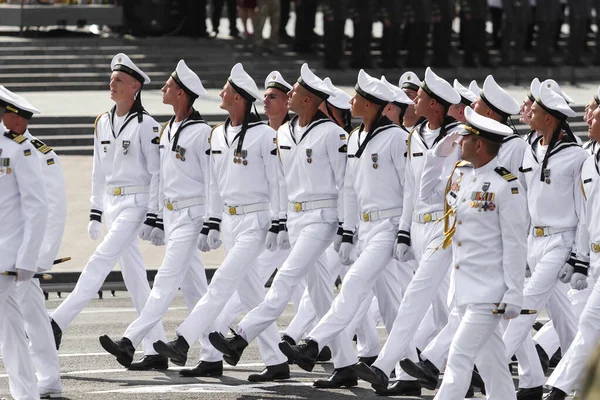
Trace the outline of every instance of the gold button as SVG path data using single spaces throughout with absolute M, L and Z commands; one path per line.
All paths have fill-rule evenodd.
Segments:
M 117 196 L 121 195 L 121 188 L 119 187 L 115 188 L 114 187 L 113 194 Z
M 370 217 L 369 213 L 365 213 L 367 212 L 363 213 L 362 218 L 363 216 L 363 221 L 367 221 L 367 223 L 370 219 Z
M 456 222 L 458 223 L 456 224 L 461 225 L 462 223 L 462 221 L 460 220 Z
M 166 205 L 166 208 L 171 211 L 173 210 L 173 204 L 170 202 L 169 201 Z
M 236 207 L 231 206 L 230 208 L 229 206 L 229 214 L 232 215 L 236 215 Z
M 600 252 L 600 244 L 596 243 L 592 243 L 592 248 L 593 252 L 597 253 Z
M 461 266 L 457 265 L 456 264 L 455 269 L 459 270 L 457 269 L 460 269 L 460 267 Z
M 473 178 L 473 182 L 476 182 L 477 179 L 475 178 Z
M 302 211 L 302 204 L 300 203 L 295 203 L 294 205 L 294 209 L 297 213 L 298 212 Z
M 544 229 L 542 228 L 535 228 L 535 236 L 538 236 L 539 237 L 544 235 Z
M 462 242 L 459 241 L 457 244 L 459 247 L 462 246 Z
M 424 221 L 427 223 L 432 221 L 432 215 L 429 213 L 428 213 L 424 215 Z

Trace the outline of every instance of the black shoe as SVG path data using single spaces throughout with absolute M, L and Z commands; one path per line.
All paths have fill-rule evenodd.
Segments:
M 189 349 L 189 345 L 183 336 L 178 336 L 175 340 L 165 343 L 161 340 L 154 342 L 153 346 L 155 350 L 160 355 L 167 357 L 176 365 L 181 366 L 185 366 L 187 359 L 187 354 Z
M 353 387 L 358 385 L 358 381 L 357 374 L 353 365 L 337 369 L 335 368 L 331 376 L 325 379 L 316 380 L 313 384 L 314 387 L 325 389 L 335 389 L 345 387 Z
M 543 400 L 565 400 L 568 394 L 559 389 L 553 387 L 550 392 L 543 397 Z
M 369 357 L 360 357 L 358 358 L 358 362 L 361 362 L 369 366 L 370 367 L 376 361 L 378 356 L 371 356 Z
M 53 319 L 50 319 L 56 347 L 56 350 L 59 350 L 62 338 L 62 331 L 61 329 Z
M 146 355 L 136 362 L 132 362 L 128 367 L 128 370 L 137 371 L 163 370 L 168 370 L 168 358 L 160 355 Z
M 555 368 L 561 360 L 562 358 L 562 353 L 560 347 L 554 354 L 550 360 L 549 363 L 549 367 L 551 368 Z
M 99 337 L 100 345 L 108 352 L 117 358 L 117 362 L 125 367 L 129 367 L 132 363 L 135 350 L 131 342 L 128 338 L 124 337 L 115 341 L 114 341 L 107 335 L 103 335 Z
M 331 360 L 332 356 L 332 354 L 330 349 L 328 346 L 324 346 L 319 353 L 318 357 L 317 358 L 317 362 L 327 362 Z
M 516 391 L 516 394 L 517 400 L 542 400 L 543 391 L 543 387 L 541 386 L 537 386 L 539 387 L 529 388 L 524 388 L 526 389 L 521 388 Z
M 279 347 L 283 354 L 294 361 L 300 368 L 308 372 L 311 372 L 315 365 L 319 354 L 318 343 L 312 340 L 308 340 L 303 344 L 294 346 L 284 341 L 280 342 Z
M 430 390 L 434 390 L 437 386 L 439 375 L 439 370 L 428 360 L 426 360 L 416 363 L 407 358 L 400 360 L 400 365 L 405 372 L 419 380 L 423 387 Z
M 248 381 L 253 382 L 269 382 L 271 381 L 289 379 L 290 377 L 290 371 L 289 367 L 287 363 L 283 363 L 278 365 L 268 366 L 259 374 L 252 374 L 248 376 Z
M 233 337 L 226 338 L 219 332 L 211 332 L 209 335 L 209 340 L 214 347 L 223 354 L 223 359 L 230 365 L 235 366 L 239 361 L 243 353 L 244 349 L 248 346 L 248 342 L 240 335 L 238 335 L 235 331 L 231 330 Z
M 372 387 L 376 390 L 386 390 L 388 386 L 389 379 L 386 374 L 377 367 L 373 367 L 359 361 L 355 366 L 355 370 L 358 377 L 370 383 Z
M 179 375 L 186 377 L 217 377 L 222 376 L 223 372 L 223 362 L 221 361 L 214 362 L 200 361 L 195 367 L 186 369 L 179 370 Z
M 480 388 L 484 388 L 486 386 L 485 385 L 479 373 L 476 368 L 474 368 L 472 374 L 471 382 L 471 386 L 472 386 Z
M 421 383 L 418 381 L 406 381 L 398 380 L 386 388 L 379 388 L 375 390 L 376 394 L 383 396 L 421 396 Z
M 538 354 L 542 369 L 543 369 L 544 374 L 546 374 L 548 370 L 549 366 L 549 359 L 548 355 L 542 347 L 538 344 L 535 345 Z
M 292 346 L 295 346 L 296 344 L 295 340 L 289 336 L 284 334 L 281 339 L 284 342 L 286 342 Z M 294 364 L 294 361 L 292 359 L 288 358 L 288 364 L 290 365 Z
M 474 390 L 474 386 L 471 384 L 465 396 L 465 398 L 470 399 L 470 398 L 474 398 L 475 396 Z

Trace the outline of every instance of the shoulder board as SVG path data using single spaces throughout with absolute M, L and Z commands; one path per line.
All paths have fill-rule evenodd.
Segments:
M 503 167 L 496 167 L 494 170 L 503 178 L 508 182 L 516 180 L 517 178 L 515 175 L 505 168 Z
M 358 126 L 348 133 L 348 140 L 352 135 L 353 133 L 359 130 L 360 126 Z
M 222 123 L 215 125 L 211 130 L 211 132 L 209 136 L 209 143 L 210 145 L 211 141 L 213 133 L 218 127 L 223 125 L 223 123 Z
M 472 164 L 470 162 L 463 160 L 458 162 L 457 163 L 456 167 L 472 167 Z
M 159 136 L 159 142 L 162 137 L 162 135 L 164 131 L 168 125 L 170 121 L 168 121 L 164 123 L 161 128 Z
M 99 121 L 100 118 L 104 115 L 108 113 L 109 112 L 105 112 L 101 114 L 96 118 L 96 119 L 94 123 L 94 133 L 97 138 L 97 125 Z
M 52 149 L 52 148 L 48 146 L 44 143 L 38 139 L 32 139 L 31 142 L 37 150 L 44 154 L 46 154 L 53 150 Z
M 21 144 L 26 141 L 27 141 L 27 139 L 24 135 L 20 135 L 11 131 L 9 131 L 4 133 L 4 136 L 14 141 L 19 144 Z

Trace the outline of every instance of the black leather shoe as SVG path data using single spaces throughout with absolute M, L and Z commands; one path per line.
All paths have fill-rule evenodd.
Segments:
M 332 354 L 330 349 L 328 346 L 324 346 L 319 353 L 318 357 L 317 358 L 317 362 L 327 362 L 331 360 L 332 356 Z
M 56 347 L 56 350 L 59 350 L 62 338 L 62 331 L 61 329 L 53 319 L 50 319 Z
M 516 394 L 517 400 L 542 400 L 543 393 L 543 389 L 542 385 L 537 387 L 531 388 L 524 388 L 526 389 L 521 388 L 516 391 Z
M 185 366 L 187 359 L 187 354 L 189 349 L 189 345 L 183 336 L 178 336 L 175 340 L 165 343 L 161 340 L 154 342 L 153 346 L 155 350 L 158 354 L 168 358 L 176 365 L 181 366 Z
M 358 385 L 358 381 L 357 374 L 353 365 L 337 369 L 335 368 L 331 376 L 325 379 L 316 380 L 313 384 L 313 386 L 318 388 L 325 389 L 335 389 L 345 387 L 353 387 Z
M 474 398 L 475 397 L 475 393 L 474 386 L 471 384 L 465 396 L 466 399 Z
M 550 359 L 549 363 L 549 367 L 551 368 L 555 368 L 558 364 L 561 361 L 562 357 L 561 349 L 559 348 Z
M 248 381 L 253 382 L 269 382 L 271 381 L 289 379 L 290 377 L 290 371 L 289 367 L 287 363 L 283 363 L 278 365 L 268 366 L 259 374 L 252 374 L 248 376 Z
M 417 363 L 415 363 L 406 357 L 399 362 L 403 370 L 410 375 L 418 379 L 422 385 L 424 387 L 429 390 L 434 390 L 437 386 L 439 375 L 439 370 L 428 360 L 421 361 Z
M 371 366 L 376 360 L 378 356 L 372 356 L 370 357 L 360 357 L 358 358 L 358 362 L 361 362 L 369 366 Z
M 549 357 L 548 355 L 542 347 L 538 344 L 536 344 L 535 347 L 538 354 L 539 358 L 544 374 L 546 374 L 548 370 L 549 366 Z
M 557 388 L 552 388 L 550 392 L 543 397 L 543 400 L 565 400 L 567 396 L 567 393 L 566 393 L 561 390 Z
M 200 361 L 194 368 L 183 369 L 179 371 L 179 376 L 190 377 L 217 377 L 222 376 L 223 372 L 223 362 L 221 361 L 214 362 Z
M 372 387 L 376 390 L 380 389 L 382 390 L 386 390 L 388 386 L 389 379 L 385 373 L 376 367 L 369 366 L 362 362 L 358 362 L 355 366 L 355 370 L 358 377 L 370 383 Z
M 474 367 L 472 374 L 471 382 L 471 386 L 473 386 L 479 388 L 485 388 L 485 385 L 477 369 L 475 368 Z
M 296 344 L 295 340 L 289 336 L 284 334 L 281 339 L 282 339 L 283 342 L 286 342 L 292 346 L 295 346 Z M 288 358 L 288 364 L 292 365 L 294 362 L 292 359 Z
M 421 383 L 418 381 L 406 381 L 398 380 L 388 387 L 375 389 L 376 394 L 383 396 L 421 396 Z
M 312 371 L 316 363 L 319 352 L 318 347 L 318 343 L 312 340 L 307 340 L 304 344 L 293 346 L 284 341 L 280 342 L 279 347 L 283 354 L 294 361 L 300 368 L 308 372 Z
M 118 363 L 125 367 L 129 367 L 132 363 L 135 350 L 130 340 L 124 337 L 115 341 L 114 341 L 107 335 L 101 335 L 99 339 L 101 346 L 109 353 L 116 357 Z
M 132 362 L 128 367 L 128 370 L 137 371 L 163 370 L 168 370 L 168 358 L 160 355 L 146 355 L 136 362 Z
M 239 362 L 244 350 L 248 345 L 248 343 L 242 336 L 238 335 L 235 331 L 231 330 L 233 337 L 226 338 L 219 332 L 211 332 L 209 335 L 209 340 L 214 347 L 223 354 L 223 359 L 230 365 L 235 366 Z

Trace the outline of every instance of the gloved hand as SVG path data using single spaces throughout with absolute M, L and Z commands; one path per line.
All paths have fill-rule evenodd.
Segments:
M 97 240 L 101 238 L 102 234 L 102 223 L 96 220 L 91 220 L 88 225 L 88 234 L 91 240 Z
M 222 244 L 220 237 L 220 227 L 221 219 L 217 218 L 211 217 L 208 222 L 209 230 L 207 238 L 207 242 L 212 250 L 218 249 Z
M 351 253 L 353 249 L 353 243 L 343 242 L 340 244 L 340 248 L 338 253 L 340 257 L 341 263 L 344 265 L 349 265 L 353 263 L 353 261 L 351 257 Z
M 149 241 L 155 246 L 163 246 L 165 243 L 165 238 L 164 227 L 162 218 L 161 218 L 157 216 L 156 220 L 155 225 L 150 234 Z
M 272 252 L 276 250 L 277 248 L 277 237 L 279 230 L 279 221 L 277 220 L 272 220 L 271 226 L 268 232 L 267 233 L 265 244 L 265 248 L 270 251 Z
M 571 263 L 567 262 L 561 268 L 558 275 L 559 280 L 564 283 L 567 283 L 571 281 L 571 278 L 574 272 L 574 267 Z
M 411 247 L 408 245 L 404 243 L 397 243 L 395 250 L 394 258 L 402 262 L 405 262 L 414 259 L 414 258 Z
M 200 232 L 200 234 L 198 240 L 198 249 L 202 252 L 207 252 L 211 250 L 207 240 L 207 236 L 209 232 L 208 222 L 205 222 Z
M 18 269 L 16 270 L 17 274 L 17 278 L 16 281 L 19 282 L 26 282 L 32 279 L 36 272 L 34 271 L 27 270 L 23 269 Z
M 582 290 L 586 289 L 588 285 L 587 280 L 587 276 L 584 274 L 579 272 L 575 272 L 572 276 L 570 282 L 571 287 L 576 290 Z
M 513 319 L 519 316 L 521 311 L 522 307 L 511 304 L 505 303 L 501 303 L 498 308 L 499 309 L 505 309 L 504 314 L 502 314 L 503 318 L 507 320 Z
M 434 148 L 433 153 L 436 157 L 447 157 L 453 153 L 459 144 L 462 137 L 458 133 L 458 131 L 456 131 L 444 137 Z
M 139 238 L 143 240 L 150 240 L 150 236 L 157 220 L 157 215 L 153 213 L 147 213 L 146 215 L 146 219 L 143 224 L 139 234 Z
M 338 224 L 338 227 L 336 235 L 333 242 L 334 250 L 337 252 L 339 252 L 343 234 L 343 222 L 340 221 Z
M 287 229 L 287 219 L 280 219 L 279 222 L 279 231 L 277 237 L 277 243 L 279 248 L 283 250 L 288 250 L 291 246 Z

